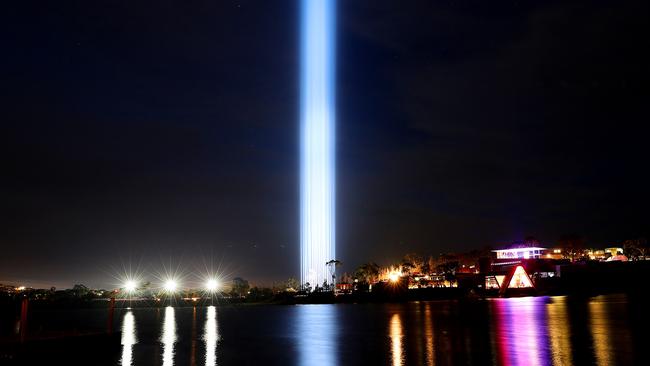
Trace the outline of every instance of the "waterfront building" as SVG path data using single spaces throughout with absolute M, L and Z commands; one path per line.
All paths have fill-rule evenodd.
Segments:
M 526 259 L 541 258 L 545 253 L 546 255 L 547 248 L 538 247 L 520 246 L 504 249 L 493 250 L 494 253 L 496 253 L 496 258 L 502 260 L 511 260 Z

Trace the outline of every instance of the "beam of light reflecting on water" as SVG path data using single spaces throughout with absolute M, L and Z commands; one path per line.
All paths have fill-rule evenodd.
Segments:
M 219 339 L 217 319 L 216 314 L 216 310 L 215 306 L 209 306 L 207 310 L 207 316 L 205 326 L 203 339 L 205 343 L 206 354 L 205 357 L 205 366 L 217 366 L 217 343 Z
M 394 313 L 390 320 L 389 328 L 391 345 L 392 365 L 395 366 L 400 366 L 405 364 L 403 337 L 403 331 L 402 322 L 399 314 Z
M 544 304 L 545 298 L 526 297 L 522 298 L 498 299 L 493 301 L 495 319 L 497 348 L 499 353 L 498 358 L 502 360 L 501 364 L 506 365 L 526 366 L 545 365 L 548 361 L 548 355 L 546 326 L 546 316 Z
M 608 365 L 613 364 L 613 351 L 609 331 L 610 326 L 607 311 L 607 303 L 595 300 L 589 303 L 590 321 L 590 329 L 592 334 L 595 357 L 598 365 Z
M 433 325 L 431 309 L 431 304 L 426 302 L 424 313 L 424 324 L 425 328 L 424 332 L 426 345 L 426 362 L 427 366 L 435 366 L 435 347 L 434 343 L 435 339 Z
M 192 317 L 191 340 L 190 362 L 190 366 L 196 366 L 196 356 L 197 334 L 197 309 L 195 305 L 192 309 Z
M 131 366 L 133 363 L 133 346 L 137 343 L 137 339 L 135 319 L 131 309 L 125 313 L 122 324 L 121 333 L 122 357 L 121 355 L 120 365 L 127 366 Z
M 566 301 L 566 297 L 555 297 L 552 303 L 547 304 L 549 333 L 550 343 L 553 365 L 558 366 L 568 366 L 573 364 L 572 360 L 571 336 L 569 325 L 569 320 Z
M 299 364 L 304 366 L 317 365 L 326 365 L 331 366 L 338 365 L 338 359 L 336 356 L 340 349 L 339 340 L 339 334 L 338 313 L 334 305 L 302 305 L 296 307 L 296 332 L 295 334 L 298 347 L 298 354 Z
M 163 353 L 162 357 L 163 361 L 163 366 L 172 366 L 174 363 L 174 345 L 177 339 L 176 326 L 175 315 L 175 311 L 173 307 L 169 306 L 165 308 L 165 313 L 163 321 L 163 326 L 162 335 L 160 340 L 163 345 Z
M 638 359 L 635 359 L 635 353 L 633 347 L 634 342 L 630 332 L 630 321 L 634 322 L 638 322 L 642 319 L 628 319 L 628 304 L 627 295 L 620 294 L 618 295 L 603 295 L 592 298 L 589 304 L 589 328 L 593 342 L 593 350 L 595 357 L 596 365 L 622 365 L 641 364 Z M 647 331 L 646 327 L 643 331 Z

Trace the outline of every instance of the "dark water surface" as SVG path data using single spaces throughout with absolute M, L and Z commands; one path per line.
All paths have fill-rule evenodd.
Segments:
M 645 314 L 647 302 L 634 301 L 623 295 L 578 299 L 559 297 L 535 297 L 489 300 L 465 303 L 451 301 L 390 304 L 359 304 L 272 306 L 227 306 L 219 307 L 123 309 L 116 313 L 117 327 L 122 331 L 120 353 L 104 359 L 119 365 L 360 365 L 483 365 L 620 365 L 643 364 L 641 357 L 650 350 L 644 338 L 648 328 Z

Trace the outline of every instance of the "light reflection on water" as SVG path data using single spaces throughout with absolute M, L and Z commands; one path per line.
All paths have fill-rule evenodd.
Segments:
M 593 341 L 593 347 L 596 363 L 597 365 L 632 364 L 634 361 L 629 358 L 632 351 L 631 347 L 632 341 L 628 327 L 616 327 L 612 319 L 616 316 L 615 312 L 623 313 L 625 308 L 620 306 L 627 304 L 626 298 L 624 296 L 616 298 L 612 301 L 604 301 L 600 296 L 593 299 L 589 304 L 589 326 Z M 622 314 L 618 314 L 619 319 Z
M 191 341 L 190 362 L 190 366 L 196 366 L 196 359 L 197 337 L 197 308 L 193 306 L 192 311 L 192 318 L 191 337 Z
M 172 306 L 165 307 L 165 313 L 163 323 L 162 335 L 160 340 L 163 345 L 163 353 L 162 358 L 163 362 L 163 366 L 172 366 L 174 363 L 174 345 L 177 339 L 176 328 L 175 314 L 175 310 Z
M 125 366 L 129 366 L 133 364 L 133 347 L 137 342 L 135 319 L 132 311 L 128 310 L 125 314 L 122 322 L 121 335 L 122 355 L 120 360 L 120 364 Z
M 566 301 L 566 297 L 556 297 L 552 302 L 548 303 L 546 307 L 548 314 L 548 329 L 552 359 L 552 364 L 556 366 L 572 365 L 571 345 L 568 313 Z
M 496 299 L 491 302 L 494 314 L 494 322 L 496 333 L 495 340 L 498 352 L 497 358 L 505 365 L 521 366 L 548 365 L 548 354 L 546 316 L 545 305 L 546 298 L 514 298 L 510 299 Z
M 424 306 L 424 330 L 426 361 L 426 366 L 435 366 L 435 337 L 433 325 L 431 306 L 432 306 L 430 302 L 426 302 Z
M 296 340 L 298 344 L 298 361 L 300 365 L 326 365 L 330 366 L 339 364 L 336 355 L 338 348 L 339 327 L 337 309 L 334 305 L 306 305 L 296 307 L 295 316 L 296 314 Z
M 401 366 L 405 364 L 405 361 L 403 349 L 403 339 L 404 335 L 403 333 L 402 322 L 399 314 L 397 313 L 392 315 L 390 322 L 390 331 L 392 362 L 392 366 Z
M 604 366 L 612 364 L 612 351 L 609 339 L 608 329 L 609 327 L 607 315 L 607 304 L 597 301 L 589 303 L 590 319 L 590 327 L 593 339 L 595 355 L 598 366 Z
M 627 299 L 616 302 L 609 298 L 573 299 L 565 297 L 529 297 L 525 298 L 497 299 L 466 304 L 445 301 L 396 304 L 352 305 L 314 305 L 240 308 L 217 307 L 177 308 L 168 307 L 161 310 L 159 319 L 148 309 L 127 310 L 122 317 L 120 366 L 174 365 L 178 366 L 202 364 L 210 366 L 246 363 L 273 365 L 332 365 L 365 364 L 424 365 L 487 364 L 512 366 L 523 365 L 579 365 L 583 364 L 614 365 L 635 364 L 634 334 L 627 319 Z
M 217 356 L 216 352 L 217 348 L 217 343 L 219 339 L 218 331 L 218 327 L 216 313 L 216 308 L 213 306 L 209 306 L 207 310 L 207 315 L 203 339 L 204 339 L 206 349 L 205 362 L 206 366 L 217 366 Z

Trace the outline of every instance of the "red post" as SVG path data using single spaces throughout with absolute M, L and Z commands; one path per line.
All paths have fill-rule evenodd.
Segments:
M 109 309 L 108 317 L 107 330 L 108 334 L 111 335 L 113 334 L 113 322 L 114 314 L 115 302 L 115 298 L 113 297 L 114 298 L 110 298 Z
M 20 342 L 23 343 L 26 341 L 27 335 L 27 327 L 28 311 L 29 299 L 27 298 L 23 298 L 22 300 L 21 307 L 20 330 Z

